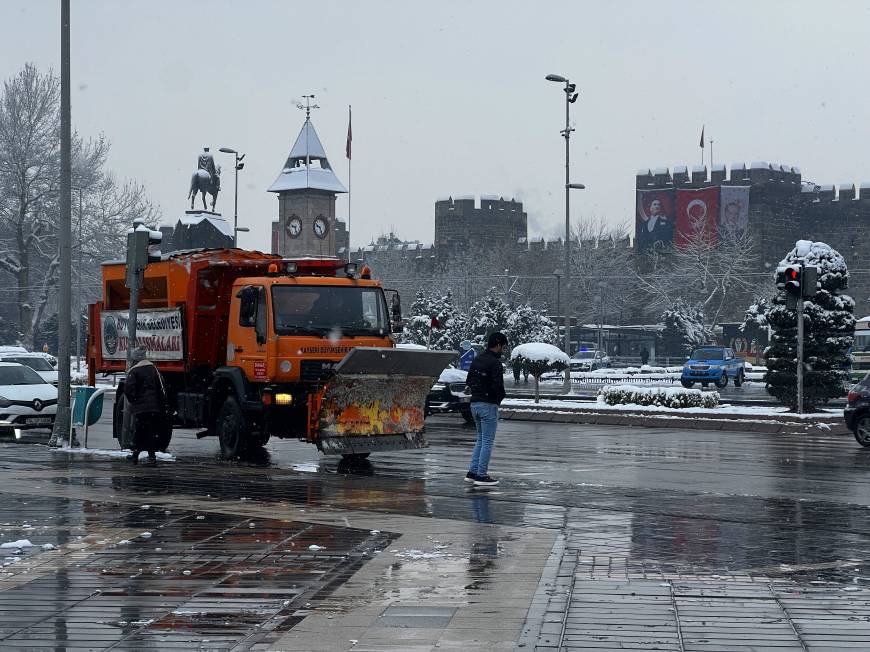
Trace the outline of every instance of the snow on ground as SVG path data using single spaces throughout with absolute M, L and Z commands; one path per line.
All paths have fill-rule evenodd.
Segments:
M 132 452 L 128 449 L 100 449 L 73 447 L 64 446 L 64 447 L 51 449 L 53 452 L 80 455 L 88 455 L 126 459 Z M 176 461 L 175 456 L 168 453 L 158 452 L 156 454 L 157 459 L 161 461 Z M 139 454 L 139 460 L 148 460 L 148 454 L 144 451 Z
M 506 399 L 502 404 L 502 408 L 515 408 L 541 411 L 546 412 L 547 408 L 556 409 L 561 412 L 570 411 L 582 412 L 587 411 L 605 411 L 638 413 L 659 412 L 677 412 L 690 415 L 717 415 L 754 416 L 758 417 L 783 416 L 790 418 L 801 419 L 842 416 L 842 409 L 828 409 L 824 411 L 799 415 L 781 406 L 736 406 L 725 403 L 716 408 L 702 408 L 696 407 L 678 409 L 660 406 L 645 406 L 634 404 L 609 405 L 602 403 L 587 403 L 554 399 L 542 399 L 537 405 L 533 399 Z

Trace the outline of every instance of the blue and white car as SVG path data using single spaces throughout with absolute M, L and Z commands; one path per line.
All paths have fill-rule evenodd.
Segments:
M 732 349 L 726 347 L 710 346 L 704 346 L 694 350 L 691 356 L 684 365 L 681 376 L 681 382 L 684 387 L 691 388 L 697 381 L 705 387 L 713 383 L 719 388 L 726 387 L 730 378 L 736 387 L 742 386 L 745 378 L 744 363 L 743 359 L 735 355 Z

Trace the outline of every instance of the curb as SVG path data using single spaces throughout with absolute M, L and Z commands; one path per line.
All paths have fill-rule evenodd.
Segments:
M 822 417 L 795 421 L 772 416 L 761 419 L 756 417 L 749 418 L 736 415 L 724 415 L 720 417 L 694 416 L 681 415 L 677 412 L 662 412 L 655 415 L 643 414 L 615 414 L 611 411 L 605 412 L 592 409 L 557 409 L 542 411 L 532 409 L 502 408 L 499 415 L 500 419 L 509 420 L 597 425 L 611 425 L 727 431 L 736 432 L 750 432 L 766 434 L 819 434 L 846 435 L 851 434 L 842 419 L 837 417 Z

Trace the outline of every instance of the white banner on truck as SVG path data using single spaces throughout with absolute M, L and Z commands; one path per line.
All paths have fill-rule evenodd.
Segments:
M 148 350 L 148 358 L 153 361 L 177 361 L 183 359 L 183 333 L 181 309 L 169 309 L 139 310 L 137 318 L 137 344 Z M 128 341 L 127 337 L 129 316 L 129 311 L 103 311 L 101 315 L 102 355 L 105 360 L 125 360 L 127 355 Z

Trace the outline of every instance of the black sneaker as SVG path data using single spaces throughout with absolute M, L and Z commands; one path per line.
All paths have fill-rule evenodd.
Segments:
M 475 485 L 480 486 L 496 486 L 499 482 L 498 480 L 493 478 L 488 475 L 483 476 L 476 476 L 473 481 Z
M 477 478 L 476 474 L 473 473 L 469 471 L 466 475 L 464 479 L 465 482 L 474 482 Z

